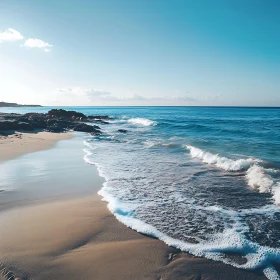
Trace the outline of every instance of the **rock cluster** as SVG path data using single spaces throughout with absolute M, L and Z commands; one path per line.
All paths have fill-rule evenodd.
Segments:
M 93 123 L 109 123 L 105 121 L 111 119 L 107 116 L 87 116 L 81 113 L 74 111 L 68 111 L 61 109 L 51 109 L 47 114 L 39 113 L 15 114 L 0 113 L 0 131 L 26 131 L 43 130 L 53 132 L 62 132 L 70 130 L 76 131 L 87 132 L 96 135 L 101 134 L 101 130 L 99 126 L 98 126 Z

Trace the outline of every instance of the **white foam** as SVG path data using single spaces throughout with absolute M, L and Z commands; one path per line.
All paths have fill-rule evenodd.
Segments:
M 163 143 L 159 141 L 150 141 L 148 140 L 142 143 L 149 148 L 158 147 L 163 147 L 170 148 L 178 146 L 178 144 L 172 143 Z
M 279 182 L 273 186 L 272 191 L 274 193 L 273 198 L 276 204 L 280 204 L 280 184 Z
M 128 120 L 127 121 L 127 122 L 132 124 L 146 126 L 154 126 L 158 123 L 156 122 L 148 119 L 142 118 L 132 118 Z
M 255 189 L 258 189 L 260 193 L 265 193 L 270 192 L 272 187 L 274 183 L 272 179 L 265 173 L 265 169 L 262 167 L 255 164 L 249 168 L 246 173 L 246 177 L 249 186 Z
M 280 203 L 280 182 L 276 181 L 278 180 L 274 178 L 270 175 L 273 174 L 278 174 L 277 170 L 271 169 L 266 169 L 262 167 L 255 164 L 247 170 L 246 178 L 248 182 L 248 185 L 253 188 L 258 190 L 261 193 L 271 193 L 275 204 L 279 205 Z
M 279 280 L 280 280 L 280 278 L 276 270 L 271 266 L 272 267 L 268 267 L 263 270 L 264 274 L 268 279 Z
M 252 159 L 243 159 L 233 160 L 226 157 L 222 157 L 217 154 L 216 155 L 198 148 L 188 145 L 186 145 L 187 149 L 189 149 L 190 153 L 193 158 L 197 158 L 201 160 L 205 163 L 217 166 L 219 168 L 223 169 L 227 171 L 239 171 L 248 169 L 254 162 L 254 160 Z
M 142 143 L 149 148 L 156 147 L 158 147 L 162 145 L 162 143 L 161 142 L 151 141 L 146 141 Z

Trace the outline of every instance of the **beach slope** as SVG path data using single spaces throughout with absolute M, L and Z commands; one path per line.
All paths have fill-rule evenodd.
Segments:
M 70 280 L 106 280 L 113 279 L 118 280 L 149 279 L 160 280 L 203 279 L 213 280 L 238 279 L 265 279 L 264 277 L 253 272 L 240 270 L 221 263 L 191 256 L 168 246 L 159 240 L 148 237 L 134 231 L 121 224 L 107 209 L 106 205 L 96 193 L 102 186 L 102 180 L 94 175 L 81 185 L 81 176 L 89 176 L 93 173 L 97 172 L 95 167 L 85 164 L 80 153 L 72 154 L 75 146 L 71 145 L 69 149 L 64 151 L 69 156 L 62 158 L 55 170 L 59 174 L 67 165 L 67 171 L 71 176 L 71 184 L 80 190 L 79 195 L 67 196 L 69 177 L 62 180 L 54 187 L 66 193 L 54 199 L 32 201 L 32 196 L 30 191 L 30 198 L 20 202 L 12 201 L 15 205 L 11 208 L 8 204 L 0 211 L 0 268 L 2 272 L 1 280 L 13 279 L 30 280 Z M 7 159 L 21 154 L 53 146 L 58 139 L 72 138 L 67 134 L 44 134 L 24 134 L 22 137 L 11 142 L 6 139 L 0 139 L 1 145 L 8 147 L 5 156 L 1 159 Z M 45 182 L 38 187 L 45 188 L 55 183 L 50 175 L 43 178 Z M 55 145 L 55 147 L 44 152 L 44 153 L 58 154 L 59 145 Z M 82 166 L 91 173 L 73 172 Z M 56 158 L 50 155 L 47 160 L 52 160 L 51 166 L 56 164 Z M 38 153 L 34 153 L 27 160 L 43 156 Z M 65 142 L 72 142 L 76 145 L 74 139 Z M 53 172 L 51 168 L 44 172 Z M 92 194 L 87 190 L 92 188 Z M 85 184 L 91 185 L 86 189 Z M 73 161 L 69 166 L 69 160 Z M 14 195 L 11 190 L 10 196 Z M 82 193 L 84 187 L 86 191 Z

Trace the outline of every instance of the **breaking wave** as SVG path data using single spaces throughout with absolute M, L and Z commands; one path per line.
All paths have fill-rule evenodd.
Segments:
M 203 162 L 217 167 L 227 171 L 246 171 L 245 177 L 248 185 L 252 188 L 255 189 L 261 193 L 271 193 L 274 200 L 276 204 L 280 204 L 280 183 L 272 176 L 279 173 L 278 171 L 270 168 L 265 168 L 259 165 L 263 162 L 258 159 L 248 158 L 250 159 L 239 159 L 235 160 L 220 156 L 218 154 L 214 154 L 186 144 L 187 149 L 189 149 L 191 156 L 194 158 L 200 159 Z
M 127 121 L 127 122 L 132 124 L 144 126 L 153 126 L 157 125 L 157 122 L 147 119 L 143 118 L 132 118 L 128 120 Z
M 223 169 L 227 171 L 239 171 L 248 169 L 248 168 L 254 164 L 254 159 L 243 159 L 233 160 L 226 157 L 222 157 L 217 154 L 213 154 L 209 152 L 200 149 L 189 145 L 186 145 L 187 149 L 189 149 L 192 157 L 200 159 L 203 162 L 209 164 L 214 165 L 219 168 Z

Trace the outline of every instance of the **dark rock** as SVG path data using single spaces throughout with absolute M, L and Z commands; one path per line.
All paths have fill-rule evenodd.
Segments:
M 34 126 L 31 124 L 26 122 L 22 122 L 15 120 L 3 120 L 5 121 L 0 121 L 0 130 L 34 130 Z
M 52 109 L 47 113 L 48 115 L 49 116 L 53 118 L 68 118 L 74 120 L 83 120 L 87 118 L 84 114 L 74 111 L 68 111 L 61 109 Z
M 34 126 L 30 123 L 26 122 L 18 122 L 17 125 L 19 127 L 14 129 L 23 130 L 34 130 Z
M 73 129 L 75 131 L 86 132 L 94 134 L 99 134 L 102 132 L 100 131 L 98 126 L 93 126 L 82 123 L 79 124 L 75 125 Z
M 128 131 L 124 129 L 119 129 L 118 132 L 123 133 L 127 133 Z
M 45 129 L 47 130 L 45 131 L 57 133 L 65 132 L 66 130 L 66 129 L 62 127 L 57 124 L 54 124 L 49 126 Z
M 52 132 L 63 132 L 69 130 L 79 131 L 84 132 L 92 133 L 93 135 L 97 135 L 101 134 L 101 130 L 99 126 L 86 124 L 85 122 L 96 122 L 104 124 L 104 123 L 108 123 L 99 118 L 108 116 L 97 116 L 97 119 L 89 119 L 83 114 L 78 112 L 72 111 L 68 111 L 60 109 L 52 109 L 47 114 L 39 113 L 16 114 L 0 113 L 0 131 L 10 131 L 9 133 L 14 133 L 11 131 L 29 130 L 36 130 L 34 129 L 44 130 Z

